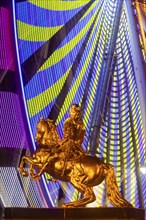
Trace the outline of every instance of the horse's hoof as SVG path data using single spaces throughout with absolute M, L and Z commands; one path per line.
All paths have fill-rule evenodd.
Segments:
M 61 207 L 62 208 L 67 208 L 66 204 L 62 204 Z
M 23 176 L 28 177 L 28 172 L 24 171 L 21 172 L 21 173 Z
M 19 167 L 18 170 L 20 171 L 21 175 L 25 176 L 26 178 L 28 176 L 28 172 L 23 170 L 23 169 Z
M 69 204 L 65 203 L 67 204 L 63 204 L 62 203 L 61 208 L 73 208 L 75 206 L 70 204 Z
M 50 178 L 46 180 L 49 181 L 56 182 L 58 180 L 54 178 Z

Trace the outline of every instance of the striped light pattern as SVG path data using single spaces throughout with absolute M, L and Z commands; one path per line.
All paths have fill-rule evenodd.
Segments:
M 0 101 L 1 102 L 0 109 L 0 116 L 1 120 L 0 127 L 0 152 L 1 156 L 0 179 L 0 198 L 2 203 L 4 207 L 26 207 L 30 206 L 35 207 L 48 207 L 49 203 L 50 202 L 46 202 L 45 197 L 40 186 L 41 182 L 32 183 L 32 180 L 27 186 L 23 185 L 23 181 L 21 181 L 19 172 L 15 166 L 18 166 L 21 154 L 23 152 L 27 149 L 27 154 L 29 151 L 30 143 L 26 127 L 26 122 L 24 122 L 25 115 L 22 108 L 22 99 L 18 84 L 20 83 L 19 78 L 17 74 L 16 65 L 15 49 L 14 36 L 15 29 L 13 25 L 13 21 L 12 17 L 13 9 L 12 4 L 16 1 L 2 1 L 0 4 L 0 64 L 0 80 L 1 84 Z M 13 167 L 8 167 L 11 165 Z M 27 193 L 24 191 L 27 190 Z
M 9 38 L 9 35 L 11 31 L 10 23 L 9 12 L 7 8 L 1 6 L 0 9 L 0 22 L 1 32 L 0 49 L 1 53 L 0 54 L 0 70 L 3 70 L 7 71 L 4 73 L 4 76 L 9 68 L 9 70 L 14 70 L 14 65 L 13 58 L 12 47 L 11 42 Z M 3 76 L 0 77 L 3 78 Z M 6 27 L 8 28 L 5 28 Z
M 136 1 L 134 5 L 132 6 L 136 9 L 134 10 L 135 14 L 135 17 L 138 19 L 139 25 L 137 25 L 138 32 L 139 34 L 139 38 L 141 46 L 142 53 L 144 58 L 145 63 L 146 61 L 146 45 L 145 41 L 146 31 L 145 22 L 146 24 L 146 1 L 144 0 L 142 2 Z
M 32 132 L 35 137 L 36 130 L 36 124 L 39 120 L 40 116 L 52 118 L 57 125 L 60 137 L 62 137 L 63 122 L 68 116 L 69 106 L 73 103 L 79 103 L 83 110 L 83 118 L 86 129 L 86 137 L 83 146 L 85 150 L 92 150 L 89 145 L 91 136 L 92 124 L 91 125 L 96 100 L 101 96 L 101 91 L 97 91 L 98 85 L 102 85 L 101 76 L 103 64 L 109 55 L 109 48 L 112 41 L 112 36 L 115 25 L 117 21 L 117 7 L 119 2 L 114 0 L 106 1 L 101 0 L 71 1 L 39 1 L 32 0 L 25 2 L 16 4 L 17 26 L 18 31 L 19 49 L 24 87 L 25 94 Z M 127 26 L 126 13 L 123 6 L 119 28 L 114 53 L 115 61 L 112 72 L 110 68 L 109 70 L 111 75 L 108 90 L 108 95 L 103 117 L 104 121 L 100 133 L 99 147 L 98 151 L 102 153 L 107 163 L 111 163 L 115 166 L 118 183 L 120 189 L 122 193 L 131 203 L 137 207 L 143 206 L 142 201 L 146 201 L 145 195 L 143 194 L 145 177 L 139 175 L 139 167 L 140 163 L 144 162 L 144 139 L 140 108 L 131 51 L 129 31 Z M 79 195 L 70 185 L 61 183 L 46 183 L 49 194 L 54 202 L 54 206 L 58 206 L 58 194 L 60 187 L 65 194 L 63 200 L 75 200 Z M 93 204 L 96 206 L 107 203 L 105 192 L 105 186 L 104 183 L 95 189 L 97 196 L 97 201 Z
M 1 92 L 1 104 L 2 102 L 1 109 L 1 115 L 4 117 L 1 117 L 1 127 L 0 129 L 2 134 L 0 138 L 0 147 L 5 148 L 5 147 L 10 148 L 16 148 L 25 149 L 29 149 L 29 145 L 27 139 L 25 130 L 24 125 L 22 119 L 22 114 L 20 108 L 19 98 L 17 94 L 12 93 L 8 92 Z
M 106 162 L 113 164 L 116 168 L 116 172 L 117 176 L 118 184 L 123 194 L 134 206 L 138 207 L 143 202 L 141 201 L 146 201 L 146 195 L 143 193 L 141 193 L 141 188 L 144 193 L 145 187 L 143 182 L 145 177 L 141 178 L 139 172 L 140 164 L 144 164 L 145 148 L 145 144 L 142 121 L 140 106 L 133 65 L 132 60 L 130 41 L 128 30 L 126 15 L 124 8 L 122 12 L 121 19 L 116 46 L 115 54 L 116 58 L 116 63 L 115 68 L 112 74 L 112 78 L 111 83 L 109 89 L 108 102 L 106 112 L 105 122 L 101 129 L 100 144 L 100 151 L 106 159 Z
M 44 197 L 42 191 L 38 182 L 36 181 L 32 181 L 31 182 L 30 177 L 24 178 L 25 177 L 22 178 L 20 174 L 18 172 L 16 168 L 12 167 L 1 167 L 0 170 L 0 191 L 1 197 L 4 207 L 48 207 L 48 205 L 43 197 Z
M 28 206 L 33 207 L 46 207 L 47 209 L 48 205 L 44 197 L 41 187 L 39 183 L 39 181 L 34 181 L 34 180 L 32 181 L 30 176 L 26 177 L 23 177 L 19 172 L 19 176 L 20 182 L 23 186 L 23 191 L 27 199 Z
M 15 168 L 13 167 L 1 167 L 0 170 L 0 186 L 1 184 L 0 190 L 1 198 L 3 203 L 5 207 L 26 207 L 28 206 L 27 202 L 27 198 L 25 196 L 21 187 L 21 185 L 19 181 L 18 180 L 17 172 Z

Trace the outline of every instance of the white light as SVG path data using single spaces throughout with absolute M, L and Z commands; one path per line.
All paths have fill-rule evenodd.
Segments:
M 140 168 L 140 172 L 145 175 L 146 175 L 146 164 L 142 165 Z

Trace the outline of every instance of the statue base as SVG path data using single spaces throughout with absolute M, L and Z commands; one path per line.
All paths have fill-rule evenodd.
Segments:
M 87 219 L 94 219 L 105 220 L 109 219 L 122 220 L 144 220 L 145 213 L 144 209 L 130 208 L 109 208 L 105 207 L 95 208 L 96 207 L 91 208 L 87 207 L 89 208 L 5 208 L 4 212 L 5 218 L 6 219 L 14 219 L 21 218 L 26 219 L 24 218 L 31 219 L 31 218 L 38 219 L 61 219 Z

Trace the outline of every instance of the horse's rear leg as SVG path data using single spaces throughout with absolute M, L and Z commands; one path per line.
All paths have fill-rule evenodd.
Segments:
M 93 188 L 91 187 L 86 186 L 86 185 L 79 181 L 80 182 L 76 181 L 76 179 L 75 178 L 71 178 L 70 183 L 71 181 L 71 183 L 78 191 L 82 193 L 83 197 L 83 198 L 76 201 L 67 203 L 62 205 L 62 207 L 79 207 L 84 206 L 89 203 L 94 202 L 96 199 L 95 195 L 93 191 Z

